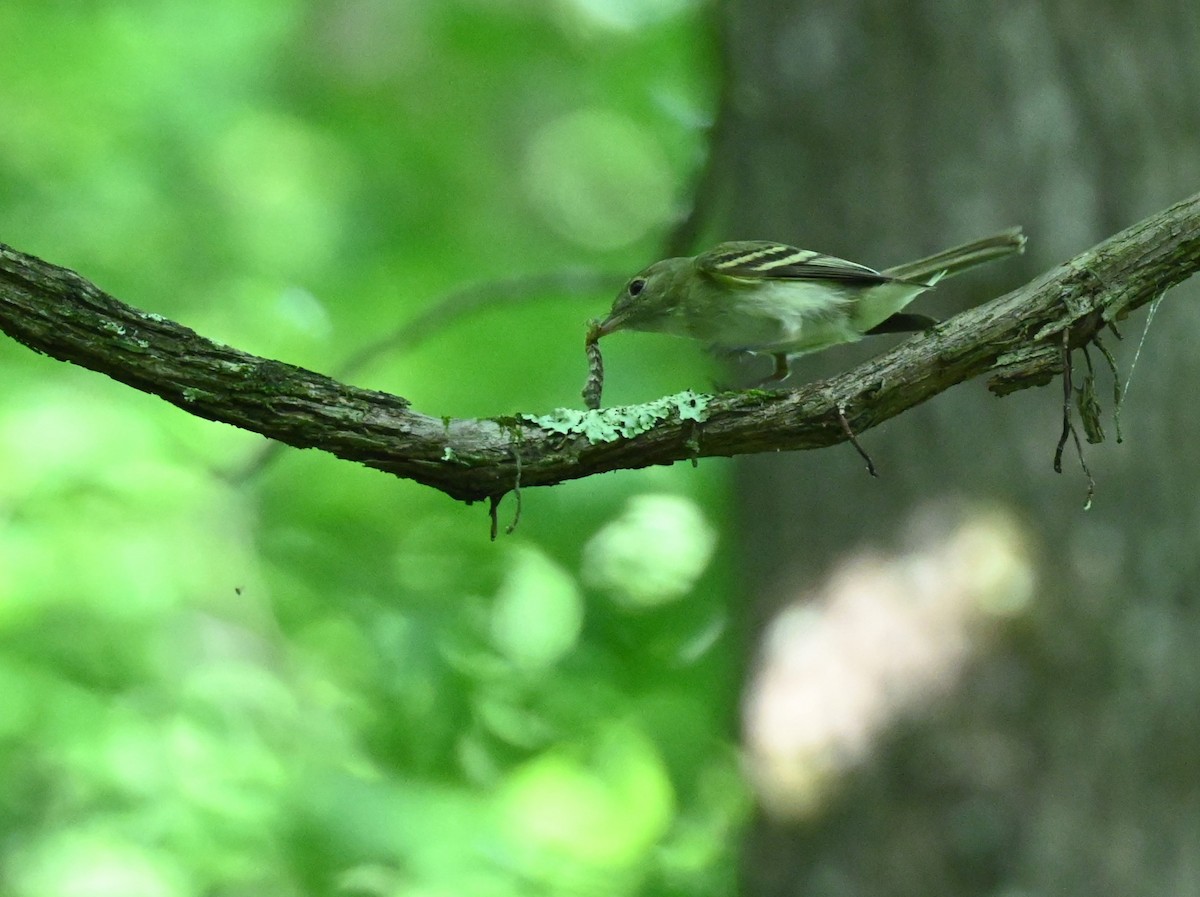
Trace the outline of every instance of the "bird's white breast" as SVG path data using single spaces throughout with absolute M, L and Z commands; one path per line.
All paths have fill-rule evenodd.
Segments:
M 850 328 L 849 314 L 854 299 L 844 290 L 826 283 L 810 281 L 765 281 L 735 292 L 730 298 L 728 314 L 720 317 L 719 324 L 707 338 L 714 345 L 722 349 L 772 352 L 801 352 L 859 338 Z

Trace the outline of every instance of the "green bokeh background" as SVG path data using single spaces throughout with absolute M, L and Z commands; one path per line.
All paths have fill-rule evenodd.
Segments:
M 87 371 L 37 356 L 5 337 L 0 346 L 0 892 L 18 896 L 712 894 L 732 891 L 736 834 L 747 812 L 732 741 L 740 634 L 730 606 L 724 462 L 627 472 L 526 492 L 517 532 L 489 543 L 486 507 L 458 505 L 438 493 L 313 452 L 283 451 L 261 466 L 262 438 L 204 421 Z M 466 285 L 563 270 L 633 271 L 653 259 L 688 203 L 719 81 L 706 9 L 690 0 L 412 0 L 345 4 L 300 0 L 6 0 L 0 7 L 0 241 L 79 271 L 122 300 L 242 349 L 333 374 L 365 347 Z M 382 352 L 352 376 L 357 385 L 400 393 L 426 414 L 460 416 L 536 413 L 581 404 L 584 320 L 606 309 L 619 281 L 600 293 L 545 292 L 450 322 L 416 346 Z M 606 351 L 608 402 L 645 400 L 707 382 L 693 347 L 628 338 Z

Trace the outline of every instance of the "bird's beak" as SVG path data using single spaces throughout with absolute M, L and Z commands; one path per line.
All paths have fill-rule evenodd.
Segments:
M 598 339 L 621 329 L 625 319 L 625 315 L 615 313 L 608 316 L 600 322 L 595 331 L 596 337 Z

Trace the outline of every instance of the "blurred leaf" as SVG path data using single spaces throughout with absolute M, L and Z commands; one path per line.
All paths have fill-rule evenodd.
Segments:
M 529 853 L 530 871 L 553 880 L 555 863 L 582 863 L 627 870 L 646 860 L 650 850 L 667 829 L 674 807 L 673 793 L 665 769 L 652 744 L 634 728 L 617 723 L 600 732 L 584 751 L 553 750 L 516 769 L 506 785 L 501 804 L 505 827 L 517 850 Z
M 509 566 L 493 604 L 491 624 L 492 640 L 499 652 L 521 669 L 537 670 L 552 666 L 574 647 L 581 631 L 584 603 L 573 578 L 539 551 L 527 546 L 513 551 Z
M 630 608 L 651 607 L 678 600 L 688 593 L 706 568 L 716 545 L 716 535 L 693 502 L 683 497 L 651 494 L 630 499 L 621 515 L 599 531 L 584 547 L 583 575 L 588 584 L 606 591 L 619 603 Z

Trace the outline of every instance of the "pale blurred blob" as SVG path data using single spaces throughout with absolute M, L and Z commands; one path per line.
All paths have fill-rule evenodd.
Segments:
M 666 767 L 654 743 L 635 727 L 621 723 L 610 723 L 589 742 L 572 748 L 551 750 L 521 765 L 509 777 L 500 796 L 499 811 L 503 829 L 511 840 L 514 861 L 540 877 L 570 874 L 571 862 L 603 868 L 630 866 L 653 848 L 668 830 L 675 808 L 675 796 Z
M 516 666 L 526 669 L 542 669 L 552 666 L 575 646 L 582 628 L 584 606 L 573 577 L 541 552 L 531 547 L 522 547 L 514 551 L 492 607 L 491 624 L 492 642 L 499 652 Z
M 565 115 L 546 124 L 532 136 L 527 152 L 524 174 L 525 191 L 547 224 L 563 238 L 592 250 L 614 249 L 631 243 L 672 216 L 673 193 L 671 169 L 664 154 L 652 136 L 628 118 L 608 110 L 592 108 Z
M 47 839 L 28 857 L 17 863 L 10 881 L 14 897 L 157 897 L 184 897 L 195 892 L 181 869 L 163 852 L 152 852 L 136 838 L 121 840 L 106 832 L 76 829 Z
M 561 8 L 578 19 L 580 24 L 610 31 L 627 32 L 647 27 L 674 17 L 697 4 L 694 0 L 606 0 L 560 0 Z
M 335 70 L 339 79 L 360 84 L 381 84 L 397 76 L 412 76 L 437 64 L 438 54 L 435 39 L 435 11 L 427 0 L 408 0 L 398 3 L 388 0 L 358 0 L 354 3 L 314 5 L 311 10 L 322 53 L 319 62 Z
M 283 289 L 278 295 L 275 302 L 276 319 L 292 329 L 318 339 L 327 340 L 333 333 L 333 326 L 327 309 L 320 299 L 307 290 L 294 286 Z
M 673 602 L 687 594 L 707 567 L 716 545 L 716 533 L 694 502 L 684 497 L 660 494 L 647 494 L 630 499 L 621 515 L 600 529 L 583 549 L 582 576 L 587 584 L 609 593 L 613 600 L 628 607 L 652 607 Z
M 353 170 L 339 145 L 304 120 L 279 114 L 248 112 L 232 122 L 216 137 L 209 162 L 211 183 L 221 196 L 236 243 L 264 269 L 280 268 L 295 272 L 318 271 L 334 257 L 343 237 L 345 199 L 353 187 Z
M 0 425 L 0 525 L 0 633 L 12 633 L 50 614 L 96 614 L 98 619 L 124 620 L 130 625 L 199 601 L 212 608 L 226 602 L 238 612 L 246 606 L 233 589 L 259 581 L 259 565 L 246 532 L 247 508 L 242 495 L 213 487 L 211 474 L 195 460 L 208 455 L 227 459 L 230 446 L 247 434 L 211 427 L 189 430 L 188 453 L 173 453 L 169 434 L 136 399 L 114 398 L 96 384 L 66 383 L 31 391 L 7 406 Z M 106 637 L 89 629 L 91 645 Z M 221 566 L 209 562 L 213 556 L 224 558 Z
M 859 556 L 844 562 L 817 593 L 803 596 L 779 615 L 768 627 L 760 667 L 752 680 L 744 713 L 746 751 L 750 775 L 762 806 L 775 817 L 801 818 L 816 810 L 839 776 L 864 759 L 890 724 L 916 712 L 954 687 L 965 665 L 980 644 L 985 623 L 1024 614 L 1034 595 L 1033 570 L 1015 521 L 1005 514 L 988 511 L 959 516 L 953 526 L 927 524 L 939 514 L 927 514 L 908 528 L 922 533 L 914 550 L 893 557 Z

